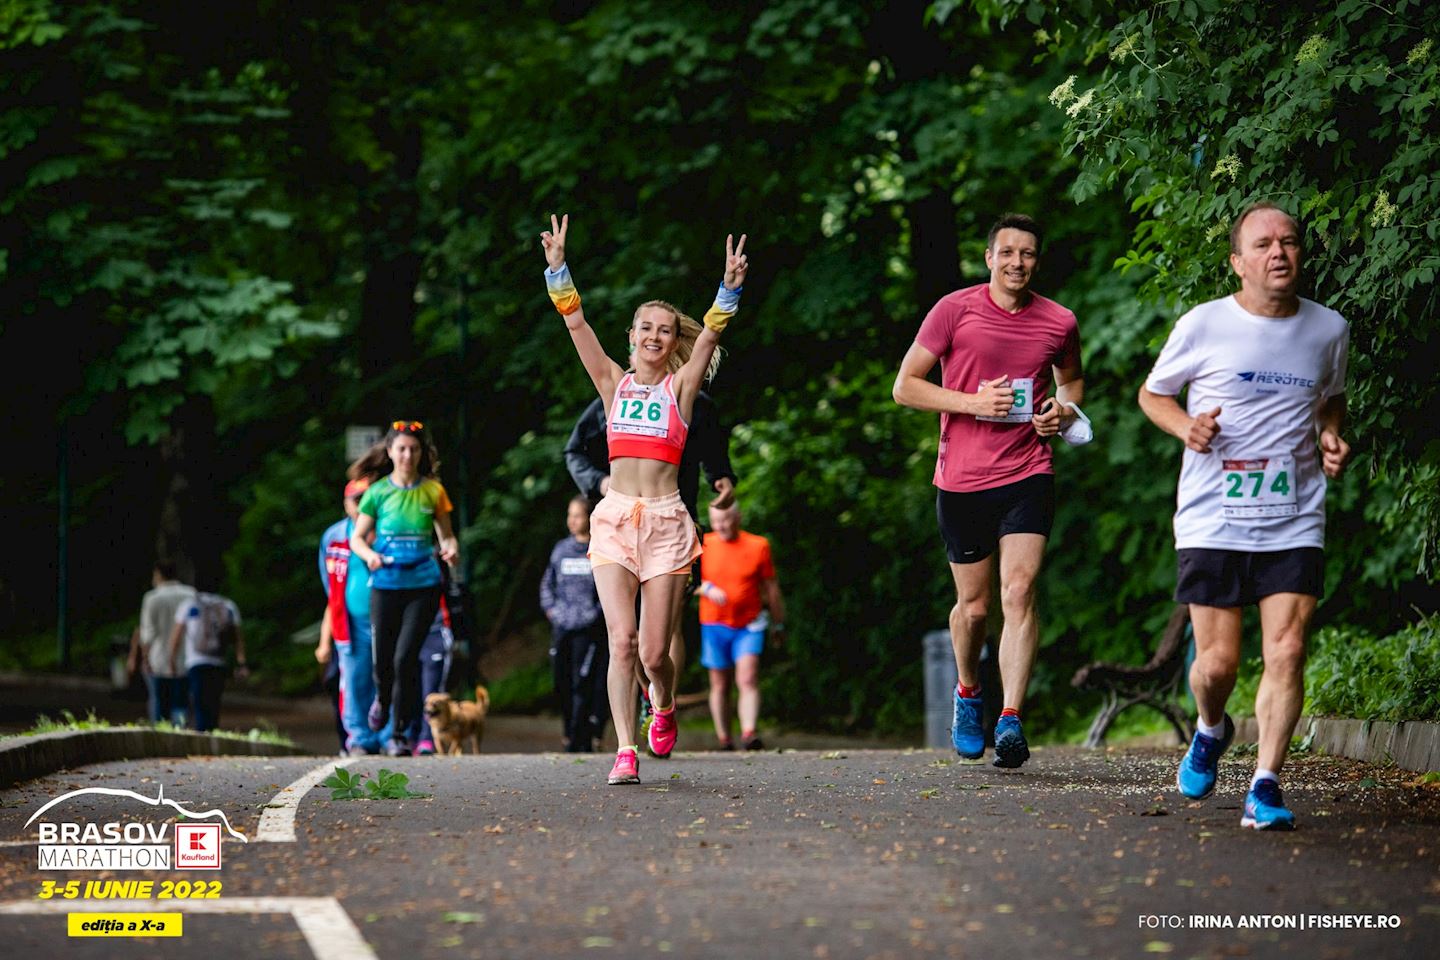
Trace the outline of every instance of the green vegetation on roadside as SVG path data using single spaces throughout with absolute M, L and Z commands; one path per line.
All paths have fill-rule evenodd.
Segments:
M 1355 628 L 1335 627 L 1320 630 L 1312 640 L 1306 667 L 1307 713 L 1375 720 L 1413 720 L 1440 721 L 1440 616 L 1431 615 L 1391 635 L 1380 637 Z
M 196 733 L 196 731 L 163 721 L 153 723 L 145 722 L 116 723 L 99 719 L 92 708 L 83 718 L 76 717 L 71 710 L 60 710 L 58 720 L 42 714 L 31 728 L 18 734 L 7 734 L 0 737 L 26 736 L 69 731 L 88 731 L 149 729 L 169 733 Z M 234 740 L 265 743 L 298 748 L 298 744 L 287 736 L 272 728 L 253 728 L 246 732 L 223 730 L 208 730 L 207 735 Z

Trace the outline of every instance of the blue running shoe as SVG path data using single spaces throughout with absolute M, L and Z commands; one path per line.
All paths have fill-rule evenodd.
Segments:
M 1182 794 L 1193 799 L 1201 799 L 1213 792 L 1218 772 L 1218 760 L 1230 745 L 1235 735 L 1235 728 L 1232 720 L 1227 713 L 1224 717 L 1224 737 L 1219 739 L 1205 735 L 1197 730 L 1177 772 L 1177 787 Z
M 978 759 L 983 756 L 985 744 L 984 732 L 981 722 L 983 702 L 981 698 L 962 698 L 957 688 L 954 694 L 954 705 L 951 734 L 953 747 L 960 757 L 968 759 Z
M 997 722 L 995 733 L 995 754 L 992 765 L 1002 768 L 1018 768 L 1029 759 L 1030 754 L 1027 742 L 1023 734 L 1019 718 L 1012 715 L 1002 715 Z
M 1258 830 L 1293 830 L 1295 826 L 1294 816 L 1284 805 L 1282 794 L 1279 784 L 1275 780 L 1264 778 L 1255 783 L 1246 796 L 1241 825 Z

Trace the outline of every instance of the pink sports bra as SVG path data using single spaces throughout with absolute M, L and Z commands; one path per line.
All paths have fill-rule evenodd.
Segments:
M 673 375 L 668 375 L 658 384 L 649 385 L 636 383 L 632 373 L 626 373 L 618 384 L 612 401 L 607 427 L 607 441 L 610 460 L 627 457 L 657 460 L 673 464 L 679 464 L 688 434 L 688 425 L 680 415 L 673 387 Z

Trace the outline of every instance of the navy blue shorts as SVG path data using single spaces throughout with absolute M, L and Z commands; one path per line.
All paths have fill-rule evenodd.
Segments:
M 1324 554 L 1322 549 L 1312 547 L 1257 553 L 1221 549 L 1191 548 L 1178 550 L 1178 571 L 1175 602 L 1229 608 L 1255 604 L 1263 597 L 1279 593 L 1293 593 L 1323 597 L 1324 571 Z

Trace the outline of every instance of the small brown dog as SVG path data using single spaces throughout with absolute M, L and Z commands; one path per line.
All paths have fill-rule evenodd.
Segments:
M 424 712 L 433 735 L 437 750 L 440 755 L 460 755 L 462 741 L 468 742 L 471 752 L 479 754 L 489 702 L 488 690 L 483 686 L 477 686 L 475 701 L 456 701 L 448 693 L 438 692 L 427 695 L 424 706 Z

